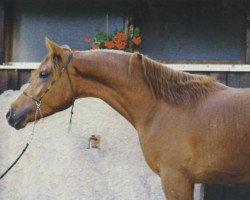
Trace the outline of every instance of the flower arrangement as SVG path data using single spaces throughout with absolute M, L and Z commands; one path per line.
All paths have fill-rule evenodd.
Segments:
M 92 40 L 90 37 L 85 37 L 85 42 L 90 43 L 91 43 L 89 49 L 110 49 L 123 50 L 129 52 L 133 52 L 135 48 L 139 47 L 142 41 L 139 28 L 135 28 L 132 30 L 128 31 L 127 35 L 121 31 L 117 30 L 114 31 L 114 33 L 110 33 L 104 32 L 99 29 L 98 28 L 95 35 Z

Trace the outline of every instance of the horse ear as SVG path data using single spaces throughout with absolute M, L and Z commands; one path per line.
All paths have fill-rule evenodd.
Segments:
M 135 61 L 138 65 L 138 63 L 141 64 L 142 64 L 143 59 L 143 55 L 138 52 L 134 52 L 131 56 L 129 60 L 129 73 L 132 73 L 132 69 Z
M 141 61 L 143 56 L 143 55 L 138 52 L 135 52 L 137 58 Z
M 57 55 L 62 56 L 64 55 L 64 51 L 62 47 L 61 47 L 57 44 L 46 37 L 45 38 L 45 43 L 48 49 L 49 53 Z

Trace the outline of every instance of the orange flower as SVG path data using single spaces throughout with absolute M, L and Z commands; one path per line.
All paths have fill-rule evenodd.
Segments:
M 115 45 L 118 49 L 124 49 L 126 47 L 127 43 L 122 41 L 117 41 L 116 40 Z
M 133 37 L 132 40 L 133 43 L 138 46 L 139 45 L 141 44 L 141 40 L 142 41 L 140 36 L 138 37 Z
M 115 46 L 114 42 L 112 41 L 105 41 L 104 44 L 104 46 L 110 49 L 114 48 Z
M 89 37 L 85 37 L 84 41 L 85 39 L 85 42 L 90 43 L 91 42 L 91 38 Z
M 99 44 L 97 43 L 95 43 L 91 45 L 91 49 L 99 49 Z
M 117 32 L 115 37 L 117 41 L 123 41 L 127 39 L 126 35 L 124 33 L 118 32 Z

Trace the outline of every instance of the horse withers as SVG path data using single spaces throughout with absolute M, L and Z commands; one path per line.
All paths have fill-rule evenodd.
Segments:
M 128 53 L 110 50 L 72 51 L 64 46 L 60 46 L 46 38 L 46 42 L 49 52 L 39 67 L 31 77 L 29 87 L 12 104 L 10 110 L 7 114 L 7 118 L 10 125 L 17 129 L 24 128 L 27 123 L 35 120 L 36 105 L 39 101 L 44 117 L 65 109 L 71 105 L 75 98 L 96 97 L 103 100 L 128 120 L 137 130 L 142 150 L 146 161 L 153 171 L 160 176 L 165 194 L 169 200 L 193 200 L 193 183 L 240 184 L 250 184 L 250 89 L 236 89 L 228 87 L 207 76 L 195 75 L 171 69 L 138 53 Z

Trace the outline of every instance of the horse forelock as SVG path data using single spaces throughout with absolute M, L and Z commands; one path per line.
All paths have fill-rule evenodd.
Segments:
M 157 99 L 163 99 L 171 103 L 178 104 L 182 104 L 186 102 L 196 102 L 202 99 L 212 92 L 217 90 L 220 87 L 218 83 L 214 78 L 202 75 L 193 75 L 185 72 L 174 70 L 168 67 L 162 66 L 164 65 L 151 59 L 143 55 L 137 53 L 133 53 L 129 61 L 129 70 L 131 70 L 131 67 L 134 67 L 132 63 L 136 54 L 137 59 L 139 54 L 140 61 L 141 65 L 146 81 L 152 92 Z
M 36 77 L 38 73 L 42 70 L 47 70 L 51 73 L 53 74 L 55 73 L 59 73 L 60 69 L 59 65 L 60 67 L 59 60 L 52 54 L 48 54 L 43 60 L 38 68 L 32 72 L 30 78 L 29 77 L 29 82 L 32 82 Z

